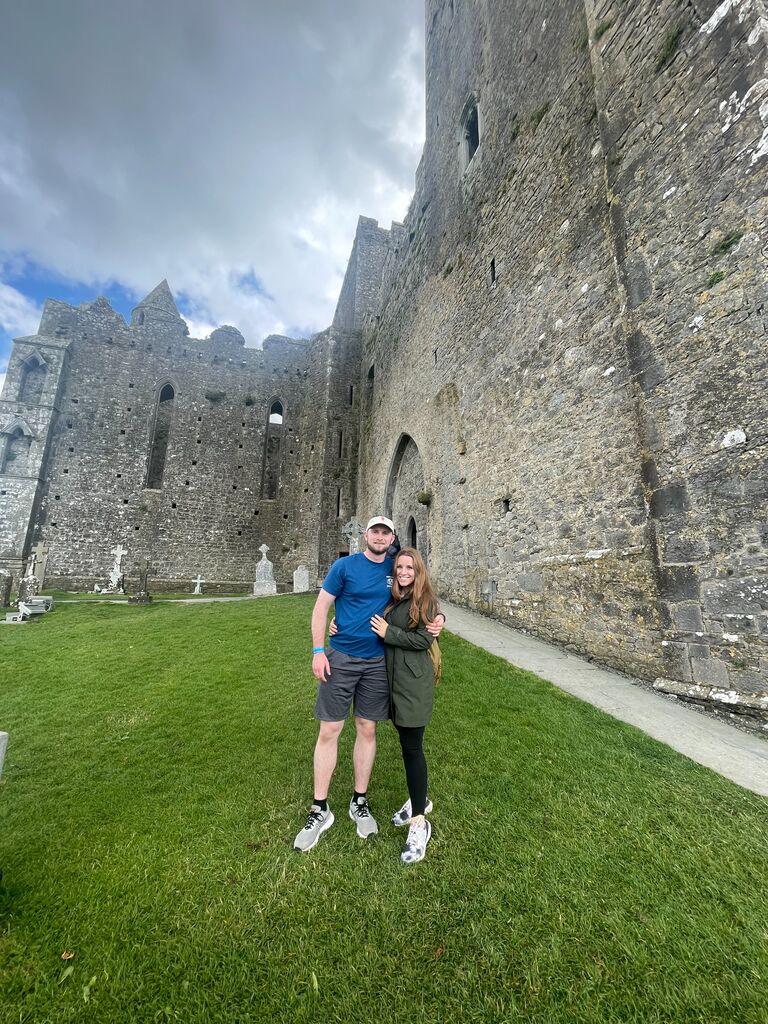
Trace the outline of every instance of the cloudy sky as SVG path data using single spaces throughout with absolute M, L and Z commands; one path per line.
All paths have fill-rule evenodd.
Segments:
M 0 45 L 0 385 L 10 352 L 10 338 L 36 332 L 43 300 L 49 296 L 77 304 L 104 293 L 124 315 L 163 278 L 167 278 L 194 336 L 204 337 L 220 322 L 237 325 L 252 346 L 272 331 L 304 336 L 329 325 L 360 213 L 377 218 L 383 226 L 405 215 L 423 142 L 423 1 L 415 0 L 135 0 L 123 4 L 98 0 L 30 0 L 4 4 Z

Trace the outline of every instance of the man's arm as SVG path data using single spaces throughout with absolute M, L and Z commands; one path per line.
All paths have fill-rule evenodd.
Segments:
M 324 682 L 330 675 L 330 668 L 325 651 L 325 639 L 328 613 L 336 597 L 327 591 L 320 589 L 311 617 L 311 627 L 313 651 L 317 649 L 312 658 L 312 670 L 314 675 L 320 682 Z

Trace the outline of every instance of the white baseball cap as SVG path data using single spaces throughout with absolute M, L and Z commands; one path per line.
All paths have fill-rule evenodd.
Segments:
M 393 533 L 395 533 L 395 528 L 393 522 L 388 518 L 381 516 L 376 516 L 370 519 L 366 527 L 366 532 L 376 525 L 383 525 Z

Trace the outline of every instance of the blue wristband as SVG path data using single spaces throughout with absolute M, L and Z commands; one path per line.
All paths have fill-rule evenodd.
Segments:
M 325 648 L 323 647 L 315 647 L 311 650 L 313 655 L 319 653 L 325 653 Z

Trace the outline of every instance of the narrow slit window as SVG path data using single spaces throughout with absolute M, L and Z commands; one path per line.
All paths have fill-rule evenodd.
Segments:
M 162 489 L 162 484 L 172 421 L 175 392 L 172 384 L 165 384 L 160 391 L 155 412 L 149 455 L 146 488 L 151 489 Z
M 278 399 L 274 399 L 270 405 L 266 425 L 264 448 L 261 495 L 263 499 L 272 500 L 277 499 L 280 483 L 281 457 L 282 440 L 284 427 L 284 404 Z

